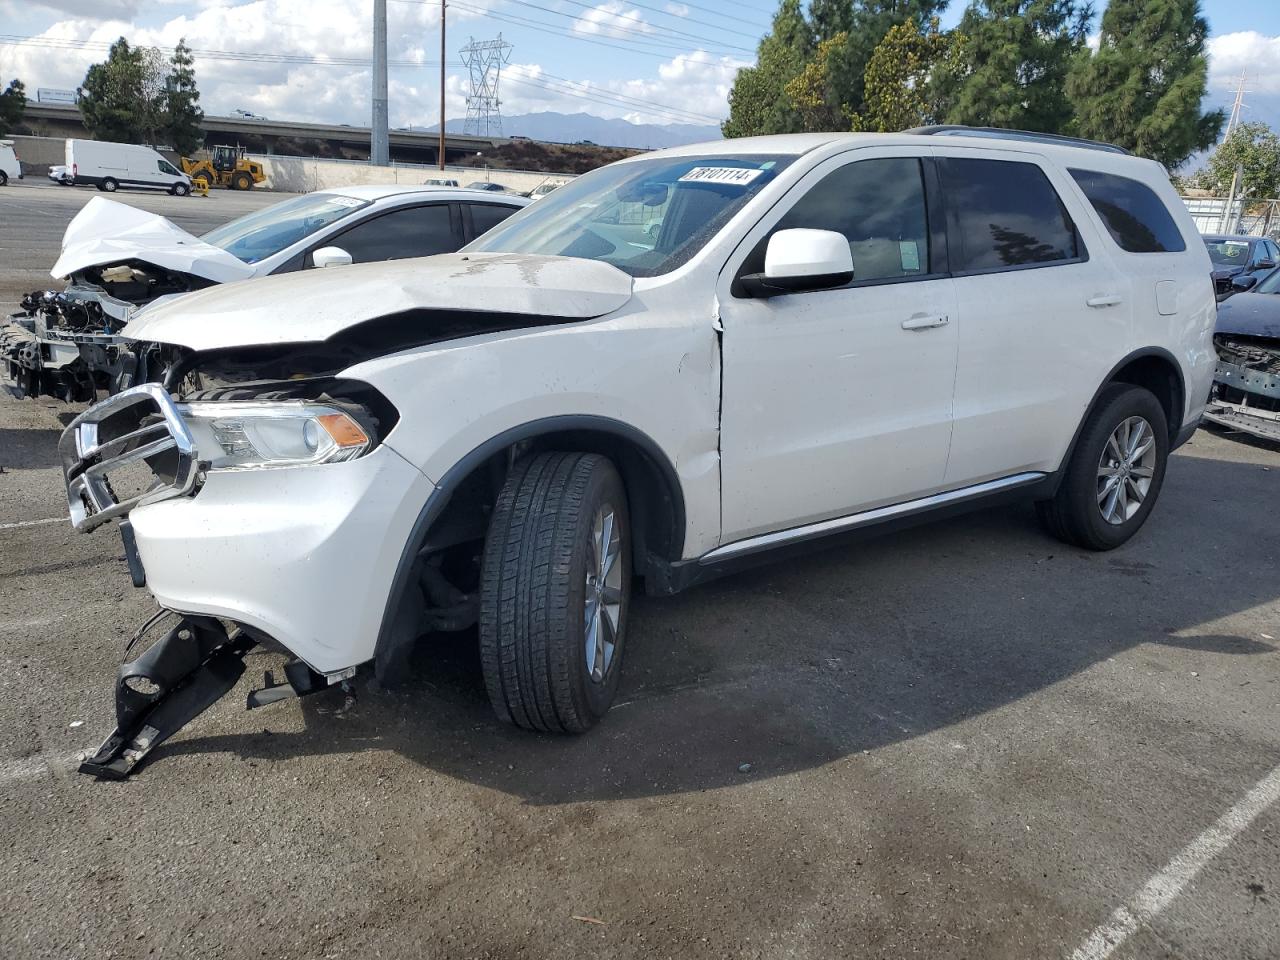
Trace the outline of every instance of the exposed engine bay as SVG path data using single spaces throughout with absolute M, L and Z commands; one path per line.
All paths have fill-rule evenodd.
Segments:
M 211 280 L 137 260 L 122 263 L 87 267 L 72 274 L 65 290 L 33 291 L 21 300 L 21 313 L 12 315 L 0 331 L 0 365 L 21 396 L 51 395 L 69 402 L 93 400 L 98 388 L 113 393 L 149 378 L 140 371 L 137 354 L 119 333 L 139 308 L 167 296 L 187 293 L 214 284 Z
M 1263 337 L 1218 333 L 1213 340 L 1219 357 L 1212 397 L 1204 418 L 1215 424 L 1265 439 L 1280 441 L 1280 340 Z

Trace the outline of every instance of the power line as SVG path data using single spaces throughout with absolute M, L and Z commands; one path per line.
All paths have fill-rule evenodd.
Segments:
M 663 9 L 651 6 L 637 0 L 624 0 L 625 3 L 638 8 L 648 10 L 689 23 L 694 23 L 727 33 L 735 33 L 757 41 L 760 35 L 737 30 L 689 17 L 679 17 Z M 589 9 L 599 9 L 590 4 L 574 0 L 563 0 L 579 7 L 585 7 Z M 642 23 L 648 23 L 641 18 L 630 17 L 619 13 L 614 13 L 610 16 L 632 20 Z M 684 6 L 693 6 L 688 3 Z
M 643 19 L 621 13 L 605 12 L 616 20 L 626 20 L 651 29 L 668 33 L 675 37 L 728 52 L 743 53 L 754 53 L 754 49 L 731 43 L 727 43 L 664 25 L 651 23 Z M 623 38 L 631 42 L 640 42 L 671 48 L 683 49 L 683 45 L 665 40 L 637 27 L 611 22 L 592 21 L 626 34 Z M 544 13 L 567 18 L 577 23 L 583 19 L 583 15 L 551 9 L 526 0 L 508 0 L 508 2 Z M 563 0 L 591 11 L 599 8 L 579 0 Z M 467 7 L 468 10 L 499 18 L 503 15 L 489 10 Z M 758 39 L 758 35 L 734 31 L 710 24 L 715 29 L 738 33 L 753 39 Z M 421 5 L 430 0 L 393 0 L 399 3 Z M 563 35 L 573 39 L 589 39 L 576 31 Z M 550 27 L 555 26 L 541 21 L 529 21 Z M 629 0 L 635 6 L 643 6 Z
M 642 110 L 654 116 L 664 117 L 673 122 L 718 123 L 720 118 L 596 87 L 590 87 L 584 82 L 543 73 L 535 76 L 508 75 L 509 81 L 592 103 L 630 110 Z M 197 59 L 306 65 L 370 67 L 372 62 L 369 58 L 329 57 L 232 51 L 192 50 Z M 108 51 L 110 42 L 10 35 L 0 35 L 0 45 L 27 45 L 52 49 L 75 49 L 93 51 Z M 388 61 L 389 66 L 407 69 L 422 69 L 439 67 L 439 61 L 397 59 Z M 447 66 L 460 68 L 466 65 L 460 61 L 447 61 Z
M 502 15 L 453 0 L 452 6 L 480 14 L 505 22 L 523 26 L 555 36 L 618 50 L 636 55 L 652 57 L 662 60 L 668 60 L 686 51 L 671 46 L 680 52 L 676 54 L 658 52 L 650 49 L 640 49 L 559 30 L 542 22 L 512 15 Z M 415 2 L 415 0 L 399 0 L 399 2 Z

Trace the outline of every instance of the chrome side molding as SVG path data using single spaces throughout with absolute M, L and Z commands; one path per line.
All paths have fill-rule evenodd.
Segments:
M 1035 483 L 1048 475 L 1042 472 L 1027 472 L 917 499 L 849 515 L 764 534 L 720 546 L 699 558 L 700 564 L 710 564 L 770 549 L 781 545 L 813 539 L 944 506 Z

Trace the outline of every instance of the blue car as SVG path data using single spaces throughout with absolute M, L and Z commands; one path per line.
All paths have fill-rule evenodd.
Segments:
M 1275 241 L 1262 237 L 1242 235 L 1205 235 L 1203 239 L 1213 264 L 1212 275 L 1217 299 L 1222 300 L 1236 293 L 1250 288 L 1280 263 L 1280 248 Z
M 1211 401 L 1204 417 L 1209 421 L 1265 439 L 1280 441 L 1280 270 L 1273 271 L 1219 305 L 1214 341 L 1219 358 Z

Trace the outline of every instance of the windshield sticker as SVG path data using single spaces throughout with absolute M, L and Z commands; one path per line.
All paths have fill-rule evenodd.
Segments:
M 748 185 L 764 173 L 761 169 L 730 167 L 695 167 L 679 178 L 679 182 L 708 182 L 744 186 Z
M 363 201 L 354 198 L 343 196 L 334 196 L 328 199 L 335 205 L 343 207 L 352 208 L 358 207 L 362 205 Z

